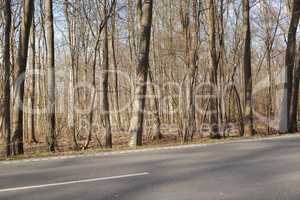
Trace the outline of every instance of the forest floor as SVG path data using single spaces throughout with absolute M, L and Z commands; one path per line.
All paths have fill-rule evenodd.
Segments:
M 232 135 L 224 138 L 218 139 L 212 139 L 208 137 L 204 137 L 201 135 L 195 135 L 192 142 L 187 143 L 183 144 L 180 137 L 178 135 L 170 134 L 165 134 L 161 140 L 157 141 L 153 141 L 146 137 L 143 142 L 143 146 L 136 148 L 130 148 L 127 144 L 128 136 L 114 135 L 113 140 L 114 144 L 112 149 L 108 149 L 102 148 L 101 144 L 97 142 L 92 142 L 89 149 L 86 150 L 74 151 L 70 144 L 65 143 L 59 145 L 56 152 L 52 153 L 47 151 L 45 143 L 39 143 L 37 144 L 29 143 L 25 145 L 25 154 L 21 156 L 14 156 L 8 159 L 5 158 L 3 150 L 4 144 L 0 139 L 0 146 L 2 151 L 0 153 L 0 161 L 7 160 L 17 160 L 37 158 L 54 157 L 64 156 L 83 155 L 95 154 L 96 153 L 115 152 L 128 150 L 143 149 L 150 149 L 157 148 L 178 146 L 200 144 L 208 144 L 229 143 L 235 141 L 246 141 L 250 139 L 281 137 L 281 135 L 277 134 L 272 134 L 268 135 L 259 133 L 254 136 L 250 137 L 240 137 L 236 135 Z

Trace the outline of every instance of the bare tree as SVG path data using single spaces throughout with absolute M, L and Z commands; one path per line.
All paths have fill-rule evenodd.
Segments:
M 299 44 L 298 51 L 298 60 L 295 67 L 294 74 L 293 94 L 292 101 L 291 119 L 290 131 L 293 132 L 297 132 L 298 130 L 298 123 L 297 125 L 298 120 L 297 116 L 299 104 L 299 92 L 300 74 L 300 46 Z
M 244 110 L 244 134 L 248 136 L 250 135 L 250 136 L 254 134 L 253 120 L 252 95 L 252 87 L 251 56 L 251 39 L 250 18 L 250 9 L 249 0 L 243 0 L 243 34 L 244 50 L 243 59 L 244 81 L 244 99 L 245 103 Z
M 6 96 L 0 92 L 0 101 L 7 102 L 1 117 L 8 120 L 7 114 L 11 108 L 11 122 L 6 121 L 0 122 L 0 129 L 5 128 L 5 132 L 0 132 L 0 144 L 7 149 L 7 157 L 10 153 L 23 154 L 23 145 L 28 145 L 28 152 L 41 148 L 55 151 L 59 145 L 64 146 L 61 150 L 70 148 L 64 145 L 70 145 L 73 150 L 83 150 L 97 146 L 110 148 L 114 145 L 121 145 L 125 141 L 132 147 L 150 143 L 165 142 L 172 137 L 178 142 L 186 143 L 206 137 L 217 138 L 236 135 L 253 135 L 256 128 L 259 133 L 266 132 L 272 134 L 277 131 L 277 103 L 281 103 L 282 108 L 280 126 L 280 132 L 296 132 L 299 115 L 299 81 L 300 61 L 296 47 L 297 26 L 299 22 L 300 0 L 281 0 L 273 4 L 271 0 L 262 0 L 255 2 L 244 0 L 237 2 L 226 0 L 166 0 L 162 1 L 144 0 L 83 0 L 40 0 L 36 1 L 30 0 L 15 1 L 1 0 L 0 29 L 0 47 L 1 71 L 3 66 L 6 85 L 0 85 Z M 277 99 L 281 94 L 282 65 L 286 65 L 286 79 L 283 104 Z M 7 1 L 11 3 L 11 23 L 8 22 L 9 14 L 2 14 L 9 12 L 4 6 Z M 25 113 L 37 109 L 49 109 L 47 114 Z M 55 89 L 66 85 L 63 95 L 56 95 Z M 45 76 L 28 72 L 46 71 Z M 68 107 L 65 113 L 58 112 L 63 106 Z M 38 4 L 37 13 L 34 17 L 34 3 Z M 291 24 L 286 23 L 286 13 L 291 19 Z M 69 78 L 60 77 L 64 71 Z M 16 86 L 8 89 L 8 82 Z M 255 40 L 255 48 L 251 47 L 251 42 Z M 128 129 L 127 134 L 123 134 L 124 128 Z M 56 24 L 55 16 L 60 16 Z M 151 95 L 148 102 L 147 91 Z M 37 142 L 42 136 L 46 139 Z M 9 103 L 7 93 L 11 94 Z M 291 25 L 287 33 L 287 25 Z M 165 136 L 163 141 L 157 140 Z M 10 123 L 10 137 L 8 128 Z
M 182 83 L 181 116 L 181 123 L 179 123 L 180 127 L 180 134 L 182 137 L 182 143 L 191 142 L 195 131 L 195 112 L 194 91 L 195 87 L 197 66 L 198 56 L 198 31 L 199 27 L 198 14 L 198 1 L 193 0 L 192 2 L 188 0 L 180 0 L 180 17 L 182 29 L 182 33 L 185 41 L 184 46 L 184 62 L 186 70 L 186 74 L 183 79 Z M 190 16 L 190 9 L 192 9 L 192 13 Z
M 31 28 L 31 58 L 32 72 L 31 77 L 32 75 L 30 90 L 30 99 L 29 99 L 31 106 L 31 112 L 29 117 L 30 119 L 30 141 L 34 143 L 38 143 L 35 132 L 36 131 L 35 126 L 35 114 L 36 94 L 36 60 L 36 41 L 35 43 L 36 37 L 36 27 L 35 20 L 34 15 L 35 17 L 35 11 L 33 11 L 33 20 Z
M 144 118 L 145 98 L 147 86 L 147 78 L 149 66 L 149 55 L 151 35 L 152 18 L 153 0 L 137 0 L 137 12 L 139 20 L 139 42 L 138 63 L 136 69 L 135 88 L 132 117 L 130 123 L 129 133 L 131 138 L 129 144 L 131 146 L 138 146 L 142 145 L 143 124 Z
M 104 146 L 107 148 L 112 148 L 112 140 L 111 127 L 110 118 L 109 107 L 108 86 L 109 62 L 108 41 L 108 27 L 107 23 L 105 23 L 104 28 L 104 35 L 103 56 L 103 60 L 101 74 L 101 89 L 100 100 L 102 116 L 102 121 L 104 125 L 105 131 L 105 137 L 104 135 L 105 141 Z M 107 0 L 104 0 L 104 16 L 105 18 L 108 14 L 107 4 Z
M 285 78 L 284 93 L 282 103 L 281 113 L 280 132 L 282 133 L 286 133 L 293 130 L 291 130 L 293 126 L 292 121 L 291 111 L 292 109 L 293 83 L 293 76 L 295 63 L 296 49 L 296 35 L 299 22 L 300 14 L 300 0 L 293 0 L 292 5 L 291 19 L 288 34 L 288 38 L 286 51 L 285 64 Z
M 4 56 L 4 64 L 3 62 L 4 68 L 4 119 L 4 128 L 6 140 L 5 139 L 6 145 L 6 155 L 8 158 L 11 154 L 11 130 L 10 105 L 10 74 L 11 69 L 10 64 L 10 44 L 11 24 L 11 0 L 5 0 L 4 10 L 5 20 L 5 28 L 3 52 Z
M 119 91 L 119 78 L 118 76 L 119 72 L 117 60 L 116 56 L 117 50 L 115 46 L 117 33 L 117 13 L 116 9 L 117 1 L 114 5 L 111 22 L 111 39 L 112 53 L 114 69 L 114 82 L 115 98 L 116 104 L 115 102 L 116 109 L 115 107 L 117 126 L 119 128 L 123 127 L 122 126 L 121 122 L 120 109 L 119 96 L 120 98 Z
M 271 128 L 270 123 L 272 115 L 272 111 L 274 110 L 273 105 L 273 94 L 274 86 L 272 66 L 272 54 L 274 50 L 274 46 L 276 35 L 277 34 L 280 21 L 281 9 L 282 9 L 280 4 L 280 8 L 278 14 L 275 15 L 277 16 L 273 16 L 272 8 L 270 4 L 265 0 L 263 3 L 262 11 L 263 17 L 263 22 L 265 34 L 264 38 L 265 42 L 266 54 L 267 67 L 269 83 L 268 90 L 267 108 L 268 128 L 268 134 L 270 134 Z M 275 27 L 274 23 L 276 23 Z
M 49 150 L 51 151 L 55 151 L 56 140 L 55 137 L 56 126 L 55 111 L 55 66 L 54 37 L 53 16 L 53 4 L 52 0 L 46 0 L 45 2 L 45 6 L 46 18 L 45 16 L 46 29 L 47 51 L 47 65 L 48 73 L 48 109 L 50 121 L 50 126 L 49 130 L 46 135 L 46 141 L 48 145 Z
M 219 62 L 216 43 L 216 4 L 215 0 L 209 0 L 209 21 L 210 33 L 209 31 L 210 37 L 210 58 L 211 66 L 210 79 L 211 89 L 210 110 L 211 114 L 210 115 L 211 133 L 211 137 L 214 138 L 218 138 L 220 137 L 219 130 L 220 127 L 217 126 L 219 125 L 218 118 L 218 101 L 217 97 L 214 97 L 216 93 L 215 88 L 217 88 L 218 84 L 218 76 L 217 74 L 218 70 Z
M 70 53 L 70 64 L 71 66 L 69 70 L 69 74 L 68 103 L 68 123 L 72 135 L 73 149 L 78 150 L 79 146 L 76 138 L 75 117 L 75 92 L 74 88 L 75 82 L 75 73 L 74 75 L 76 66 L 75 60 L 75 56 L 77 48 L 76 48 L 74 43 L 72 23 L 69 14 L 69 4 L 68 0 L 64 0 L 64 12 L 66 20 L 68 44 L 69 49 Z
M 293 64 L 294 68 L 293 72 L 289 72 L 293 70 L 289 68 L 293 65 L 289 64 L 291 63 L 287 64 L 288 69 L 287 70 L 287 74 L 288 80 L 294 80 L 293 81 L 293 83 L 288 82 L 288 93 L 287 91 L 288 97 L 288 109 L 290 106 L 290 113 L 288 118 L 289 120 L 289 132 L 297 132 L 298 127 L 297 126 L 297 118 L 299 95 L 299 89 L 300 69 L 300 64 L 299 61 L 296 65 L 296 63 Z M 293 7 L 293 11 L 292 16 L 296 18 L 294 26 L 296 26 L 296 31 L 299 23 L 300 13 L 300 1 L 295 0 Z M 300 48 L 299 46 L 298 56 L 299 58 L 299 54 Z M 291 75 L 293 75 L 293 79 L 288 79 L 291 78 Z M 294 49 L 294 54 L 296 54 L 296 50 Z M 296 56 L 297 55 L 294 55 L 294 61 Z M 294 44 L 295 48 L 296 48 L 296 44 Z M 293 87 L 292 89 L 290 88 Z
M 24 154 L 23 139 L 23 113 L 24 91 L 24 84 L 25 74 L 27 62 L 28 46 L 31 26 L 32 22 L 34 6 L 34 1 L 30 0 L 23 0 L 23 13 L 22 24 L 19 43 L 18 50 L 18 55 L 16 67 L 15 69 L 17 78 L 15 84 L 16 88 L 15 89 L 14 102 L 12 128 L 13 136 L 12 141 L 14 154 Z

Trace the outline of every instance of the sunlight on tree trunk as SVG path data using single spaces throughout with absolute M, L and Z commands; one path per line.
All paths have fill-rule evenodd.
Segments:
M 139 21 L 139 40 L 140 40 L 139 44 L 138 63 L 136 67 L 135 89 L 132 116 L 130 123 L 129 133 L 131 138 L 130 139 L 129 145 L 133 147 L 142 145 L 143 126 L 144 118 L 145 98 L 147 86 L 147 78 L 149 66 L 149 56 L 151 33 L 152 17 L 153 1 L 149 0 L 142 2 L 142 0 L 137 0 L 137 6 Z

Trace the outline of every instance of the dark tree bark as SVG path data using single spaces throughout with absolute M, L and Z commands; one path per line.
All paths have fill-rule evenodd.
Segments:
M 102 117 L 103 124 L 105 129 L 105 133 L 104 138 L 105 138 L 104 143 L 105 148 L 112 148 L 112 141 L 111 126 L 109 110 L 109 106 L 108 87 L 109 60 L 108 43 L 108 29 L 107 22 L 104 27 L 104 35 L 103 56 L 103 60 L 101 74 L 101 93 L 100 98 Z M 104 0 L 104 17 L 108 15 L 107 4 L 107 0 Z
M 217 75 L 219 63 L 218 59 L 216 41 L 216 7 L 215 9 L 216 4 L 214 0 L 209 0 L 209 14 L 210 34 L 210 52 L 211 70 L 210 74 L 211 94 L 212 96 L 209 103 L 210 105 L 210 113 L 211 111 L 210 118 L 211 132 L 210 134 L 212 138 L 220 138 L 218 116 L 218 98 L 214 97 L 216 92 L 215 89 L 218 85 Z
M 252 82 L 251 61 L 251 39 L 250 18 L 250 9 L 249 0 L 243 0 L 243 33 L 244 51 L 243 60 L 244 82 L 244 99 L 245 103 L 244 108 L 244 133 L 246 136 L 250 136 L 254 134 L 253 120 L 252 95 Z
M 299 44 L 298 51 L 298 61 L 296 65 L 294 75 L 293 92 L 292 102 L 291 119 L 290 131 L 293 132 L 297 132 L 298 130 L 298 119 L 297 119 L 299 103 L 299 92 L 300 74 L 300 46 Z
M 24 153 L 23 142 L 23 113 L 24 91 L 25 72 L 27 63 L 28 47 L 30 32 L 32 22 L 34 7 L 34 0 L 24 0 L 23 3 L 24 7 L 23 8 L 23 15 L 21 28 L 19 44 L 18 49 L 18 56 L 17 60 L 16 69 L 15 68 L 17 78 L 15 84 L 14 106 L 13 110 L 13 114 L 12 118 L 13 118 L 12 130 L 14 134 L 12 140 L 13 146 L 13 150 L 15 155 Z
M 219 15 L 218 19 L 219 29 L 219 34 L 218 32 L 219 40 L 219 67 L 218 73 L 219 71 L 218 78 L 219 91 L 218 104 L 218 119 L 219 133 L 222 137 L 226 138 L 225 130 L 227 125 L 226 122 L 226 118 L 227 118 L 225 105 L 226 105 L 224 96 L 225 96 L 224 90 L 225 92 L 224 86 L 227 68 L 226 50 L 225 37 L 225 33 L 224 26 L 225 28 L 224 20 L 224 16 L 226 11 L 225 4 L 224 0 L 220 0 Z
M 55 106 L 55 66 L 54 37 L 53 16 L 53 4 L 52 0 L 46 0 L 45 3 L 45 11 L 46 15 L 45 19 L 46 27 L 46 35 L 47 47 L 48 51 L 47 52 L 48 84 L 48 109 L 50 121 L 50 125 L 49 130 L 46 135 L 46 143 L 47 141 L 49 151 L 55 151 L 56 141 L 56 133 Z
M 6 149 L 6 156 L 10 158 L 11 152 L 11 130 L 10 105 L 10 73 L 11 69 L 10 62 L 10 45 L 11 25 L 11 0 L 5 0 L 4 10 L 5 22 L 4 44 L 3 48 L 4 62 L 4 92 L 4 126 Z
M 299 22 L 300 14 L 300 0 L 294 0 L 293 3 L 292 7 L 291 20 L 288 35 L 288 41 L 286 53 L 286 89 L 287 90 L 286 94 L 287 120 L 287 124 L 288 132 L 296 132 L 297 128 L 297 112 L 298 102 L 299 80 L 299 66 L 297 65 L 297 69 L 293 69 L 295 68 L 296 48 L 296 42 L 297 30 Z M 295 73 L 295 78 L 294 76 Z
M 138 63 L 136 68 L 135 89 L 133 107 L 133 111 L 129 129 L 130 137 L 129 145 L 133 147 L 142 145 L 143 125 L 144 118 L 145 98 L 147 87 L 147 78 L 149 67 L 149 57 L 151 34 L 152 18 L 153 0 L 137 0 L 137 12 L 139 19 L 139 42 Z

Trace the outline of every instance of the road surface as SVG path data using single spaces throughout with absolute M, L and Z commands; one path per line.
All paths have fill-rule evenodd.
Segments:
M 220 200 L 224 199 L 233 200 L 249 199 L 270 200 L 300 200 L 300 136 L 259 141 L 239 142 L 186 148 L 180 149 L 147 151 L 137 153 L 117 154 L 106 156 L 81 157 L 65 159 L 34 162 L 6 163 L 0 162 L 0 200 L 58 200 L 171 200 Z

